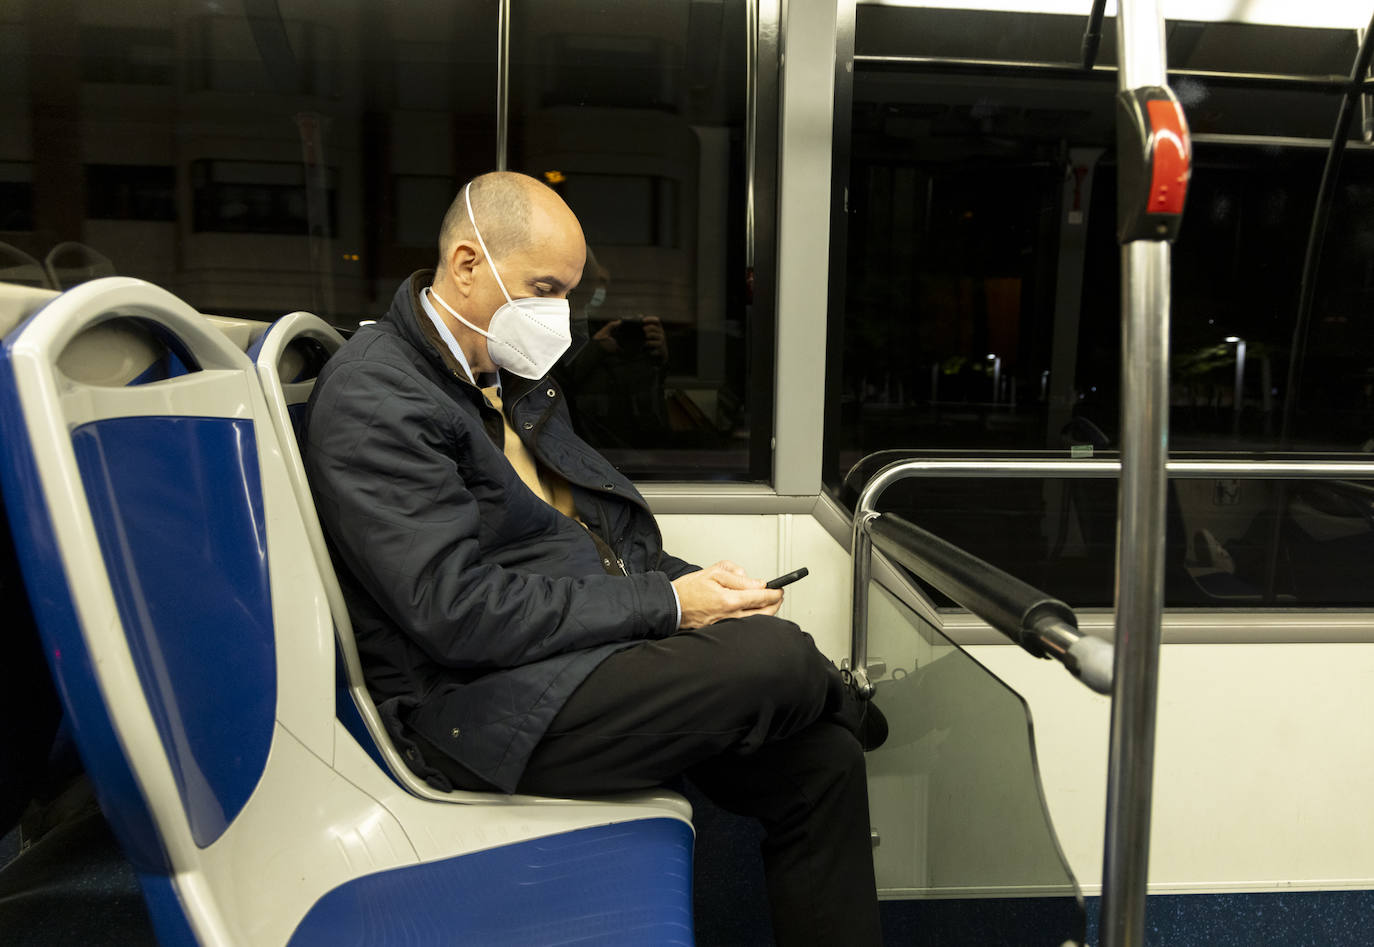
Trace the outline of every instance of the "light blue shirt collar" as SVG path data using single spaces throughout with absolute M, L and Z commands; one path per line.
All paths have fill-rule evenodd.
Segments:
M 473 384 L 478 384 L 463 350 L 444 321 L 439 315 L 430 299 L 430 287 L 425 287 L 420 294 L 420 299 L 423 310 L 432 322 L 440 336 L 454 357 L 462 367 Z M 499 394 L 501 387 L 498 374 L 496 386 Z

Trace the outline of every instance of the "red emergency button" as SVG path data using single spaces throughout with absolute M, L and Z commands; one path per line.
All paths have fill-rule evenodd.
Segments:
M 1152 136 L 1152 171 L 1147 214 L 1181 214 L 1184 208 L 1190 163 L 1188 136 L 1181 107 L 1177 102 L 1168 100 L 1152 100 L 1145 102 Z

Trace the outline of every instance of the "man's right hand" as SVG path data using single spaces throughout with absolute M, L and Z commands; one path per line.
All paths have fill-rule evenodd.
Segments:
M 702 570 L 685 575 L 673 581 L 681 607 L 680 629 L 699 628 L 719 621 L 759 614 L 772 615 L 778 611 L 783 599 L 782 591 L 766 589 L 764 580 L 750 577 L 743 568 L 730 561 L 721 561 Z

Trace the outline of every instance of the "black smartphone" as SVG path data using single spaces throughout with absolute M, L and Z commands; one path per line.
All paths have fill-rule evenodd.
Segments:
M 805 566 L 797 570 L 775 578 L 768 582 L 765 587 L 769 589 L 779 589 L 796 581 L 807 576 L 810 572 Z

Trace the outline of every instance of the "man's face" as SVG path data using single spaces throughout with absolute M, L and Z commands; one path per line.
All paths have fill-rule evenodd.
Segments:
M 511 299 L 529 297 L 566 298 L 580 281 L 585 261 L 585 242 L 577 219 L 558 197 L 550 192 L 536 200 L 531 212 L 530 239 L 523 248 L 495 259 L 496 272 L 486 259 L 474 269 L 472 291 L 468 299 L 469 318 L 481 328 L 488 329 L 495 313 L 506 301 L 496 277 L 497 270 Z M 486 364 L 474 366 L 478 371 L 493 371 L 494 367 L 486 356 Z M 477 224 L 480 229 L 483 222 L 479 218 Z M 480 346 L 484 357 L 486 346 Z

